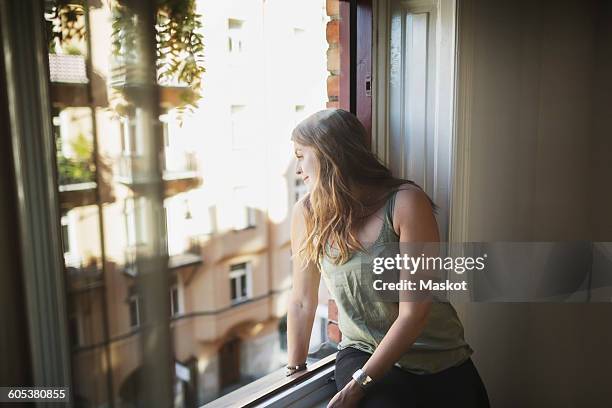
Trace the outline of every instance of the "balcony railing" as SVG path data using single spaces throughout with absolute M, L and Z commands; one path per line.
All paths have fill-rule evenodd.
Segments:
M 179 150 L 167 149 L 164 152 L 164 179 L 191 178 L 196 176 L 197 168 L 197 162 L 195 154 L 191 152 L 187 152 Z
M 195 156 L 193 153 L 182 152 L 173 155 L 163 161 L 163 177 L 166 198 L 195 188 L 200 184 L 201 180 L 198 174 Z M 144 171 L 145 162 L 142 157 L 135 155 L 126 155 L 119 158 L 116 165 L 116 180 L 135 189 L 149 182 L 157 182 L 157 180 L 149 180 L 141 175 L 151 174 L 151 171 Z
M 95 192 L 97 187 L 95 176 L 95 169 L 91 163 L 87 161 L 78 161 L 60 156 L 57 161 L 58 177 L 58 186 L 62 208 L 69 209 L 80 206 L 92 205 L 96 203 L 96 196 Z
M 122 155 L 117 160 L 116 179 L 121 183 L 130 185 L 133 184 L 138 184 L 145 183 L 147 180 L 139 175 L 146 174 L 145 169 L 146 162 L 142 156 L 134 155 Z
M 197 265 L 203 262 L 201 251 L 201 246 L 193 244 L 194 240 L 189 240 L 190 245 L 183 252 L 170 254 L 168 258 L 168 269 L 171 270 L 178 269 L 184 267 Z M 138 275 L 137 264 L 137 252 L 138 250 L 137 245 L 128 245 L 124 251 L 124 273 L 132 277 L 136 277 Z
M 89 82 L 86 72 L 85 58 L 80 55 L 49 54 L 49 61 L 50 81 L 58 83 L 85 84 Z

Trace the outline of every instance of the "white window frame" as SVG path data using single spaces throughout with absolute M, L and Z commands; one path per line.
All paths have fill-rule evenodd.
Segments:
M 247 261 L 248 262 L 242 262 L 230 265 L 229 275 L 230 293 L 229 292 L 231 304 L 235 305 L 243 302 L 251 298 L 252 298 L 252 269 L 251 262 Z M 244 296 L 241 295 L 242 291 L 242 285 L 240 277 L 245 276 L 246 288 L 246 295 Z M 236 296 L 233 300 L 231 294 L 232 282 L 235 280 L 237 283 L 236 288 Z M 238 269 L 241 265 L 245 266 L 242 268 Z
M 423 187 L 440 208 L 436 216 L 442 240 L 447 240 L 449 233 L 449 215 L 452 175 L 452 160 L 454 121 L 454 92 L 456 56 L 456 0 L 441 2 L 434 0 L 379 0 L 373 8 L 374 39 L 372 52 L 374 84 L 373 88 L 372 143 L 373 150 L 384 163 L 390 167 L 394 175 L 411 179 Z M 416 76 L 411 75 L 409 58 L 406 54 L 411 54 L 426 62 L 427 67 Z M 417 16 L 415 37 L 408 34 L 409 27 L 408 14 Z M 428 78 L 425 87 L 421 87 L 420 74 Z M 421 29 L 425 13 L 427 28 L 426 33 Z M 424 66 L 421 62 L 414 68 L 418 71 Z M 414 41 L 412 49 L 408 44 L 408 39 Z M 427 45 L 425 53 L 422 45 L 424 40 Z
M 138 155 L 139 152 L 136 134 L 136 127 L 134 121 L 128 116 L 121 116 L 119 120 L 120 122 L 120 131 L 121 143 L 122 155 L 126 157 L 130 157 Z
M 67 252 L 63 247 L 64 262 L 66 266 L 73 267 L 81 267 L 81 260 L 79 254 L 79 248 L 76 231 L 76 223 L 75 215 L 71 210 L 67 214 L 61 217 L 62 232 L 63 234 L 63 227 L 67 227 L 68 236 L 64 238 L 68 240 L 69 249 Z

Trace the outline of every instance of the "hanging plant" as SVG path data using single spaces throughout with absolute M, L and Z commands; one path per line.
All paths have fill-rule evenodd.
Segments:
M 201 98 L 200 90 L 203 74 L 205 70 L 203 63 L 203 53 L 204 49 L 203 36 L 200 31 L 201 27 L 201 16 L 195 12 L 195 0 L 158 0 L 156 12 L 156 33 L 157 81 L 163 85 L 180 85 L 188 87 L 180 95 L 181 104 L 177 108 L 180 116 L 186 108 L 192 110 L 197 107 L 197 101 Z M 138 66 L 137 45 L 137 20 L 129 5 L 129 0 L 116 0 L 113 5 L 112 41 L 114 57 L 126 67 L 130 65 Z
M 177 108 L 180 118 L 185 109 L 192 110 L 197 107 L 197 102 L 201 97 L 202 76 L 205 72 L 203 54 L 204 48 L 201 17 L 195 10 L 195 0 L 156 0 L 156 33 L 157 81 L 162 85 L 177 85 L 187 87 L 179 95 L 180 103 Z M 55 53 L 58 45 L 71 53 L 74 48 L 74 40 L 84 40 L 86 33 L 85 17 L 86 7 L 83 0 L 54 0 L 46 3 L 45 16 L 50 52 Z M 131 5 L 134 0 L 109 0 L 112 12 L 112 49 L 115 62 L 129 70 L 138 70 L 140 63 L 137 52 L 137 26 L 138 22 Z
M 75 48 L 72 39 L 80 41 L 84 39 L 86 34 L 86 29 L 84 19 L 84 8 L 83 4 L 75 0 L 56 0 L 52 2 L 45 2 L 46 6 L 44 17 L 50 53 L 57 53 L 57 46 Z

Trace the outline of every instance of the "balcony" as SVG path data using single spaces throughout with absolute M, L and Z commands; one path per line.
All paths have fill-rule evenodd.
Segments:
M 108 103 L 105 78 L 94 73 L 91 79 L 87 77 L 86 60 L 85 56 L 79 55 L 49 54 L 50 91 L 52 104 L 56 107 L 62 108 L 69 107 L 80 107 L 85 106 L 106 107 Z M 92 90 L 91 99 L 87 89 L 91 81 Z
M 125 64 L 114 62 L 112 70 L 109 85 L 115 90 L 121 93 L 127 102 L 138 104 L 139 100 L 146 97 L 146 89 L 148 89 L 147 74 L 140 64 Z M 176 82 L 165 82 L 159 84 L 159 100 L 161 108 L 167 110 L 179 107 L 185 105 L 185 100 L 189 100 L 193 98 L 194 92 L 191 88 Z
M 171 251 L 169 247 L 168 270 L 177 270 L 186 267 L 197 266 L 203 262 L 201 247 L 198 240 L 193 238 L 186 239 L 187 246 L 179 251 Z M 168 228 L 172 228 L 169 225 Z
M 81 263 L 66 262 L 66 277 L 68 284 L 68 289 L 71 294 L 73 293 L 86 292 L 103 287 L 104 286 L 102 269 L 98 259 L 87 263 L 79 262 Z
M 89 81 L 86 72 L 86 64 L 85 57 L 80 55 L 49 54 L 49 61 L 50 81 L 53 83 L 78 84 L 87 84 Z
M 200 247 L 193 244 L 185 250 L 180 252 L 170 252 L 168 256 L 168 271 L 174 271 L 188 267 L 196 267 L 201 264 L 203 260 Z M 129 245 L 125 248 L 124 253 L 125 258 L 123 272 L 134 279 L 138 275 L 137 264 L 137 258 L 138 244 L 134 245 Z
M 194 153 L 182 152 L 169 152 L 168 150 L 165 154 L 163 173 L 163 179 L 165 191 L 165 196 L 168 197 L 190 190 L 199 186 L 201 181 L 197 171 L 197 167 Z M 117 160 L 116 181 L 136 190 L 141 186 L 157 181 L 148 179 L 145 175 L 152 173 L 151 169 L 147 169 L 147 164 L 142 156 L 136 155 L 123 155 Z
M 164 162 L 163 179 L 165 184 L 166 196 L 171 196 L 198 187 L 201 181 L 197 172 L 197 161 L 194 153 L 171 149 L 166 148 L 164 152 Z
M 86 182 L 63 184 L 59 184 L 59 199 L 62 210 L 67 211 L 76 207 L 94 205 L 96 204 L 96 192 L 97 184 L 92 181 L 86 181 Z
M 102 183 L 99 187 L 96 181 L 96 169 L 91 160 L 79 160 L 65 157 L 60 154 L 57 159 L 59 200 L 62 210 L 67 211 L 76 207 L 96 205 L 99 196 L 101 203 L 110 203 L 115 200 L 112 187 L 108 181 L 110 176 L 108 167 L 101 159 L 99 163 Z M 96 191 L 100 188 L 99 192 Z

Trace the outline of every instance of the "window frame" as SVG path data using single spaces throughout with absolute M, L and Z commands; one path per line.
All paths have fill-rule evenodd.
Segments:
M 230 269 L 228 274 L 230 286 L 230 301 L 232 305 L 237 305 L 245 302 L 253 298 L 252 287 L 252 266 L 250 261 L 246 261 L 233 264 L 230 265 Z M 232 299 L 232 286 L 235 279 L 237 283 L 236 288 L 236 297 Z M 241 296 L 243 285 L 241 280 L 242 276 L 245 278 L 246 294 Z M 244 265 L 241 269 L 240 267 Z
M 14 156 L 20 159 L 14 162 L 16 185 L 24 194 L 18 198 L 20 225 L 20 243 L 22 253 L 34 255 L 22 260 L 26 293 L 26 302 L 29 310 L 28 323 L 34 382 L 43 383 L 72 384 L 70 372 L 71 362 L 67 329 L 66 298 L 59 224 L 57 218 L 59 212 L 58 195 L 54 188 L 55 158 L 49 153 L 53 150 L 47 143 L 53 139 L 50 117 L 49 79 L 45 63 L 47 56 L 42 25 L 42 13 L 38 4 L 26 2 L 1 2 L 0 13 L 3 45 L 11 52 L 6 60 L 7 80 L 12 122 L 11 129 Z M 313 366 L 308 372 L 296 374 L 295 378 L 275 383 L 272 392 L 287 384 L 295 385 L 298 378 L 308 379 L 318 366 Z M 164 349 L 166 334 L 162 333 L 162 339 L 156 343 L 155 361 L 164 361 L 167 353 Z M 163 391 L 152 392 L 151 397 L 165 396 Z M 57 340 L 53 342 L 40 341 L 49 338 Z M 143 382 L 150 383 L 147 373 Z M 148 298 L 147 305 L 155 301 Z M 49 325 L 48 321 L 55 321 L 55 325 Z M 35 246 L 38 251 L 28 251 Z M 32 87 L 32 80 L 38 84 Z M 36 226 L 31 220 L 37 220 Z
M 297 373 L 290 377 L 285 377 L 283 369 L 277 370 L 255 381 L 243 386 L 232 392 L 206 404 L 201 408 L 244 407 L 253 407 L 280 408 L 290 406 L 298 408 L 308 408 L 330 399 L 337 392 L 333 379 L 335 367 L 336 352 L 310 365 L 307 370 Z

